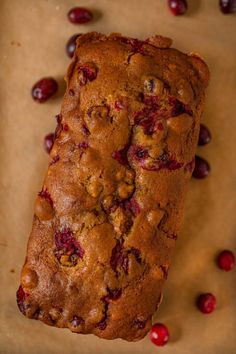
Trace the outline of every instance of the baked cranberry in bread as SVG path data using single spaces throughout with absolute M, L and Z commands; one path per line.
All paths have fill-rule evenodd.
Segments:
M 204 92 L 210 76 L 206 64 L 196 55 L 187 55 L 170 48 L 171 40 L 160 36 L 155 36 L 144 41 L 124 37 L 118 34 L 107 36 L 97 33 L 89 33 L 78 38 L 76 51 L 66 77 L 67 87 L 55 135 L 55 141 L 50 153 L 50 162 L 41 192 L 37 196 L 32 231 L 29 239 L 26 259 L 21 276 L 21 284 L 17 294 L 18 307 L 27 317 L 41 320 L 47 324 L 59 327 L 68 327 L 71 331 L 79 333 L 91 333 L 106 339 L 122 338 L 131 341 L 138 340 L 145 336 L 151 327 L 152 316 L 160 304 L 162 287 L 167 277 L 171 256 L 182 221 L 184 201 L 188 184 L 194 167 L 195 150 L 198 140 L 200 118 L 204 102 Z

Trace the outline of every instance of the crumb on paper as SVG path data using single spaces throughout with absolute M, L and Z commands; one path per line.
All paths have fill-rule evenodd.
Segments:
M 15 273 L 15 270 L 14 269 L 10 269 L 11 274 L 12 273 Z

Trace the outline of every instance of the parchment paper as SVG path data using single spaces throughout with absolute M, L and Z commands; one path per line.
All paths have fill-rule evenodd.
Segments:
M 84 1 L 60 0 L 0 0 L 0 29 L 1 33 L 0 56 L 1 95 L 0 110 L 0 176 L 1 180 L 0 201 L 0 251 L 0 275 L 1 279 L 0 306 L 0 354 L 94 354 L 142 354 L 146 353 L 187 354 L 236 354 L 235 334 L 236 326 L 236 286 L 235 271 L 227 273 L 216 268 L 214 258 L 218 251 L 227 247 L 235 251 L 236 219 L 236 170 L 235 166 L 236 142 L 236 15 L 222 15 L 218 9 L 218 0 L 189 0 L 190 8 L 188 15 L 176 18 L 170 14 L 164 0 L 88 0 Z M 120 340 L 110 341 L 101 340 L 91 335 L 87 336 L 73 334 L 69 331 L 49 327 L 38 321 L 30 320 L 21 315 L 16 306 L 15 293 L 18 286 L 20 268 L 24 260 L 27 240 L 31 227 L 34 199 L 41 186 L 48 159 L 42 147 L 43 136 L 55 128 L 54 115 L 59 112 L 61 99 L 64 90 L 63 77 L 69 62 L 64 49 L 66 41 L 73 33 L 92 31 L 121 32 L 127 35 L 144 38 L 156 33 L 172 37 L 174 41 L 174 46 L 186 52 L 194 51 L 200 53 L 208 63 L 211 71 L 211 79 L 203 121 L 211 130 L 213 137 L 212 144 L 198 149 L 198 154 L 208 159 L 212 167 L 211 176 L 205 180 L 191 180 L 186 206 L 185 221 L 178 242 L 171 269 L 164 293 L 164 301 L 154 319 L 167 324 L 171 333 L 171 341 L 166 347 L 158 349 L 146 338 L 138 343 L 128 343 Z M 43 76 L 53 76 L 59 80 L 60 90 L 56 97 L 41 105 L 33 102 L 30 93 L 32 85 Z M 96 21 L 90 24 L 77 26 L 69 23 L 66 16 L 69 9 L 76 5 L 83 5 L 98 11 Z M 202 292 L 214 292 L 218 301 L 218 309 L 212 315 L 204 315 L 195 309 L 195 297 Z

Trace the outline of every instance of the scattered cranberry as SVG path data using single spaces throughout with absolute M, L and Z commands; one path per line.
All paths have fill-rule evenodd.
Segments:
M 54 94 L 55 94 L 58 89 L 58 85 L 55 79 L 54 79 L 50 77 L 45 77 L 47 78 L 43 78 L 37 82 L 35 84 L 32 89 L 31 93 L 34 100 L 40 103 L 42 103 L 46 101 Z
M 229 271 L 233 269 L 235 265 L 235 257 L 233 253 L 229 250 L 224 250 L 218 255 L 217 260 L 218 267 L 222 269 L 222 270 Z
M 197 306 L 199 310 L 203 313 L 207 314 L 212 312 L 215 310 L 216 306 L 216 300 L 215 296 L 209 293 L 205 293 L 207 294 L 202 294 L 198 296 L 197 301 Z
M 152 328 L 149 333 L 149 336 L 152 342 L 157 346 L 163 346 L 168 342 L 169 338 L 169 333 L 168 329 L 165 325 L 160 323 L 157 323 L 153 325 Z
M 198 156 L 195 156 L 195 166 L 193 172 L 193 177 L 197 178 L 198 179 L 203 179 L 207 177 L 209 175 L 210 171 L 210 166 L 208 162 L 204 159 Z
M 168 4 L 171 11 L 173 15 L 177 16 L 178 15 L 182 15 L 186 12 L 188 7 L 187 2 L 186 0 L 168 0 Z
M 74 7 L 76 8 L 72 8 L 68 13 L 68 18 L 71 23 L 76 24 L 83 24 L 89 22 L 93 19 L 93 15 L 91 11 L 85 8 L 81 7 Z
M 54 142 L 54 133 L 49 133 L 49 134 L 45 136 L 44 141 L 44 147 L 47 153 L 50 153 L 51 150 Z
M 76 41 L 79 36 L 81 36 L 81 34 L 73 34 L 75 35 L 71 36 L 66 45 L 66 52 L 68 56 L 68 57 L 72 58 L 73 57 L 76 46 Z
M 200 129 L 199 136 L 198 145 L 200 145 L 200 146 L 208 144 L 211 140 L 211 134 L 209 130 L 205 125 L 201 124 L 200 125 Z
M 220 0 L 219 2 L 220 10 L 223 11 L 221 12 L 225 14 L 229 14 L 235 12 L 236 12 L 236 0 Z

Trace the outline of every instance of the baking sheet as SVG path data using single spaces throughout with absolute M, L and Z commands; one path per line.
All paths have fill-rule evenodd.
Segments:
M 0 177 L 1 181 L 0 196 L 0 277 L 1 281 L 0 300 L 0 354 L 7 354 L 60 354 L 64 353 L 97 354 L 137 354 L 162 352 L 168 354 L 236 353 L 234 340 L 236 327 L 236 284 L 235 271 L 224 273 L 215 266 L 214 258 L 218 251 L 225 248 L 236 250 L 236 214 L 236 171 L 235 164 L 236 142 L 236 105 L 235 101 L 236 81 L 235 59 L 236 55 L 236 14 L 225 16 L 218 11 L 218 1 L 189 0 L 190 8 L 188 15 L 176 18 L 170 14 L 164 0 L 96 0 L 77 1 L 65 0 L 36 1 L 30 0 L 0 0 L 0 7 L 0 76 L 1 80 L 0 95 Z M 24 318 L 16 308 L 15 293 L 18 286 L 19 273 L 25 256 L 26 244 L 31 227 L 34 199 L 41 186 L 48 161 L 42 146 L 43 136 L 55 128 L 54 116 L 59 112 L 61 99 L 64 89 L 63 77 L 69 62 L 64 49 L 66 41 L 72 34 L 94 30 L 106 33 L 119 32 L 136 37 L 144 38 L 157 33 L 172 37 L 174 41 L 174 46 L 186 52 L 194 51 L 200 53 L 208 63 L 211 71 L 211 79 L 203 121 L 211 130 L 213 137 L 212 144 L 198 149 L 198 154 L 209 160 L 212 167 L 211 176 L 205 180 L 191 180 L 186 206 L 185 221 L 179 238 L 170 273 L 164 292 L 164 301 L 153 319 L 168 324 L 172 338 L 166 347 L 159 349 L 152 344 L 147 337 L 140 342 L 130 343 L 121 340 L 105 341 L 90 335 L 85 336 L 73 334 L 68 331 L 49 327 L 40 322 Z M 40 105 L 31 100 L 30 91 L 33 84 L 43 76 L 52 76 L 59 80 L 60 88 L 59 93 L 47 103 Z M 77 26 L 69 23 L 66 16 L 69 9 L 75 5 L 86 6 L 96 11 L 96 20 L 90 24 Z M 194 304 L 197 293 L 202 292 L 212 292 L 217 296 L 218 308 L 214 313 L 208 316 L 197 311 Z

